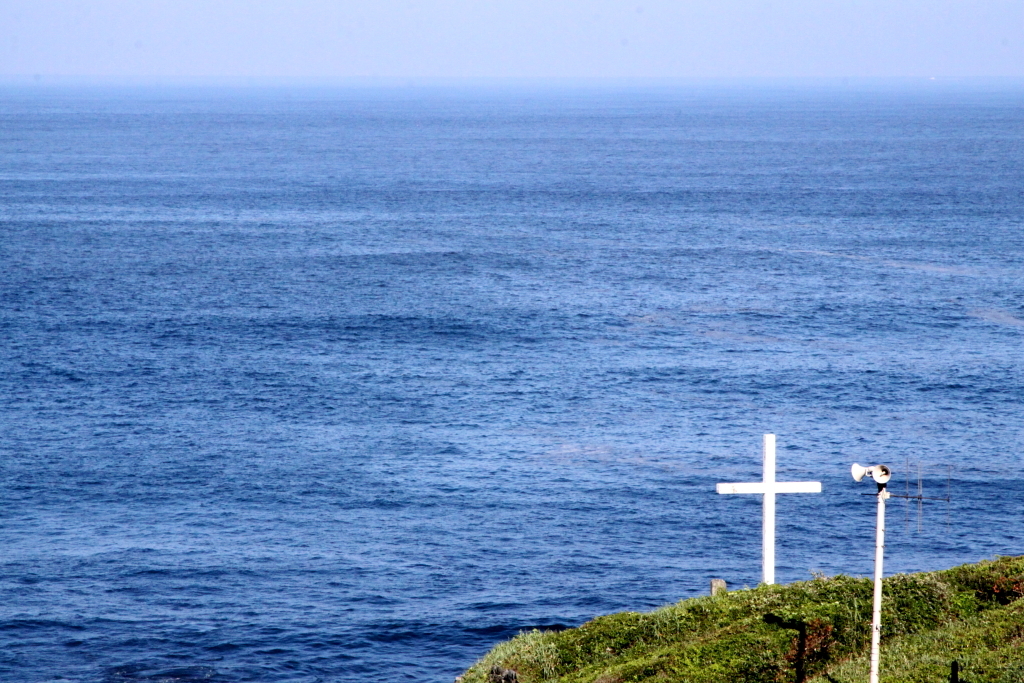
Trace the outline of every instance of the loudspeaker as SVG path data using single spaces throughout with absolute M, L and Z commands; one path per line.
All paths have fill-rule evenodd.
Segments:
M 891 471 L 886 465 L 878 465 L 867 467 L 854 463 L 851 468 L 851 475 L 855 481 L 860 482 L 866 474 L 870 474 L 873 480 L 879 484 L 886 484 L 891 478 Z
M 891 471 L 886 465 L 877 465 L 869 469 L 870 473 L 875 482 L 879 484 L 885 484 L 891 479 Z

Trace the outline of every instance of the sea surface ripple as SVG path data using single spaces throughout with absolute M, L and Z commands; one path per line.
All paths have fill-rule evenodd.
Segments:
M 743 588 L 759 579 L 760 509 L 757 496 L 716 496 L 715 482 L 759 479 L 761 433 L 779 435 L 779 479 L 823 481 L 823 494 L 779 496 L 778 579 L 810 579 L 810 572 L 869 574 L 874 507 L 848 475 L 850 462 L 891 464 L 898 492 L 906 487 L 953 499 L 913 508 L 892 504 L 887 559 L 889 572 L 931 570 L 1002 554 L 1022 554 L 1024 424 L 1024 92 L 919 87 L 907 90 L 777 89 L 208 91 L 0 89 L 0 680 L 7 682 L 450 681 L 496 642 L 533 627 L 576 625 L 600 613 L 651 608 L 704 593 L 712 576 Z

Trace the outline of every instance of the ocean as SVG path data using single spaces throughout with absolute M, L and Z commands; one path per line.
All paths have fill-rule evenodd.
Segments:
M 874 537 L 873 487 L 850 479 L 850 464 L 886 463 L 895 471 L 890 489 L 951 500 L 889 501 L 886 574 L 936 569 L 1024 551 L 1024 89 L 915 85 L 911 87 L 774 86 L 273 89 L 3 87 L 0 102 L 0 680 L 7 682 L 449 682 L 496 643 L 527 629 L 578 625 L 599 614 L 646 609 L 707 593 L 711 577 L 749 588 L 760 578 L 760 497 L 718 496 L 715 483 L 760 480 L 762 433 L 778 435 L 778 479 L 822 481 L 823 493 L 778 496 L 777 581 L 804 581 L 814 572 L 871 575 Z

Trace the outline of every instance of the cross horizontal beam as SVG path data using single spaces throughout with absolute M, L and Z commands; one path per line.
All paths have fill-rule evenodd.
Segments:
M 755 482 L 753 483 L 718 483 L 715 490 L 720 494 L 761 494 L 770 492 L 775 493 L 821 493 L 821 482 L 773 482 L 767 483 Z

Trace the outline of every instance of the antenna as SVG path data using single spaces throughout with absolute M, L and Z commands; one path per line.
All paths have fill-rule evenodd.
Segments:
M 921 463 L 919 460 L 917 464 L 918 484 L 918 534 L 922 533 L 923 507 L 923 487 Z
M 930 500 L 946 501 L 947 505 L 946 512 L 947 532 L 949 531 L 950 523 L 951 484 L 951 466 L 947 465 L 947 496 L 941 497 L 924 496 L 923 487 L 922 464 L 920 460 L 911 462 L 908 457 L 905 461 L 906 468 L 905 485 L 905 495 L 889 493 L 889 497 L 902 498 L 907 501 L 905 508 L 905 531 L 909 533 L 909 515 L 911 501 L 917 501 L 917 531 L 920 535 L 923 531 L 923 500 Z M 910 474 L 912 467 L 917 469 L 917 495 L 910 495 Z
M 909 535 L 910 503 L 909 497 L 910 495 L 910 483 L 909 479 L 910 465 L 909 456 L 905 456 L 905 488 L 906 502 L 904 507 L 905 509 L 905 533 Z
M 947 507 L 946 509 L 947 513 L 946 517 L 947 525 L 947 535 L 950 530 L 950 504 L 949 506 L 951 488 L 950 490 L 951 482 L 951 465 L 947 465 Z
M 916 461 L 915 464 L 918 474 L 917 495 L 909 495 L 909 471 L 906 480 L 906 488 L 908 492 L 906 495 L 894 494 L 890 493 L 889 497 L 901 498 L 908 499 L 908 505 L 910 500 L 916 500 L 918 503 L 918 532 L 921 533 L 921 520 L 923 513 L 923 500 L 936 500 L 951 503 L 950 489 L 951 477 L 951 466 L 947 466 L 948 470 L 947 483 L 947 495 L 943 497 L 923 496 L 922 465 L 920 461 Z M 948 520 L 948 506 L 947 508 L 947 522 Z M 873 494 L 862 494 L 865 495 L 875 495 Z

